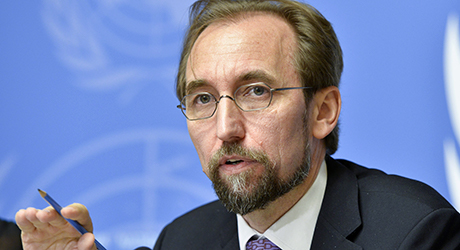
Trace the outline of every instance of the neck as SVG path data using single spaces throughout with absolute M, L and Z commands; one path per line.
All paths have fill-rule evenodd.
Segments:
M 269 204 L 266 208 L 257 210 L 243 216 L 246 222 L 255 230 L 260 233 L 264 232 L 288 211 L 303 197 L 310 188 L 316 179 L 325 156 L 325 148 L 321 141 L 315 141 L 312 145 L 312 152 L 311 157 L 310 170 L 308 175 L 304 182 L 294 188 L 290 191 Z M 317 143 L 320 145 L 315 145 Z

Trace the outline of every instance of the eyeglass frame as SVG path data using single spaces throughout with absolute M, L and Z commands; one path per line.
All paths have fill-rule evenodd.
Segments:
M 202 120 L 210 118 L 214 115 L 222 98 L 228 98 L 234 102 L 237 107 L 241 110 L 245 112 L 249 112 L 261 110 L 268 108 L 271 104 L 273 97 L 273 92 L 278 91 L 288 90 L 303 89 L 310 89 L 314 87 L 305 86 L 301 87 L 293 87 L 273 88 L 271 87 L 267 84 L 263 82 L 256 82 L 254 83 L 246 84 L 239 87 L 234 91 L 233 96 L 237 93 L 240 88 L 244 87 L 258 84 L 262 84 L 266 86 L 270 89 L 270 99 L 267 105 L 267 106 L 261 108 L 245 110 L 236 102 L 235 98 L 228 95 L 222 95 L 218 98 L 217 98 L 212 94 L 206 91 L 185 95 L 182 99 L 179 105 L 175 106 L 180 109 L 181 109 L 182 113 L 183 113 L 187 120 L 191 121 Z M 183 107 L 184 100 L 188 96 L 200 94 L 201 93 L 207 93 L 212 96 L 215 100 L 215 106 L 214 110 L 211 115 L 201 118 L 190 119 L 186 114 L 186 107 Z

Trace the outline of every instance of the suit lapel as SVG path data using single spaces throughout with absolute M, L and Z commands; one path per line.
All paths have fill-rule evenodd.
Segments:
M 235 233 L 233 236 L 226 244 L 222 245 L 222 250 L 234 250 L 239 249 L 239 243 L 237 234 Z
M 327 155 L 326 159 L 328 174 L 327 184 L 325 194 L 312 241 L 312 245 L 311 249 L 361 249 L 361 247 L 355 244 L 347 238 L 361 225 L 361 219 L 358 202 L 358 186 L 356 176 L 345 167 Z
M 221 228 L 220 237 L 221 240 L 219 249 L 226 250 L 232 250 L 239 249 L 239 245 L 237 223 L 236 215 L 233 213 L 228 213 L 228 218 L 226 219 L 225 226 L 224 224 Z

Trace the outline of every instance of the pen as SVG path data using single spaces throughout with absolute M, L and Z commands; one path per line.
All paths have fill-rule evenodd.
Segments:
M 61 211 L 62 207 L 44 191 L 39 189 L 38 190 L 39 192 L 43 199 L 44 198 L 58 213 L 58 214 L 62 216 Z M 81 224 L 74 220 L 69 219 L 65 218 L 73 227 L 79 231 L 82 235 L 88 232 Z M 95 244 L 98 250 L 106 250 L 105 246 L 104 248 L 95 238 Z

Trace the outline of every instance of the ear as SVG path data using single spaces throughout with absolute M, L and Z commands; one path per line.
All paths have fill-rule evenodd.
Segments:
M 321 140 L 327 136 L 336 126 L 338 122 L 339 117 L 341 108 L 341 97 L 339 89 L 335 86 L 331 86 L 318 91 L 313 98 L 311 105 L 312 111 L 310 119 L 312 123 L 312 133 L 314 137 Z

